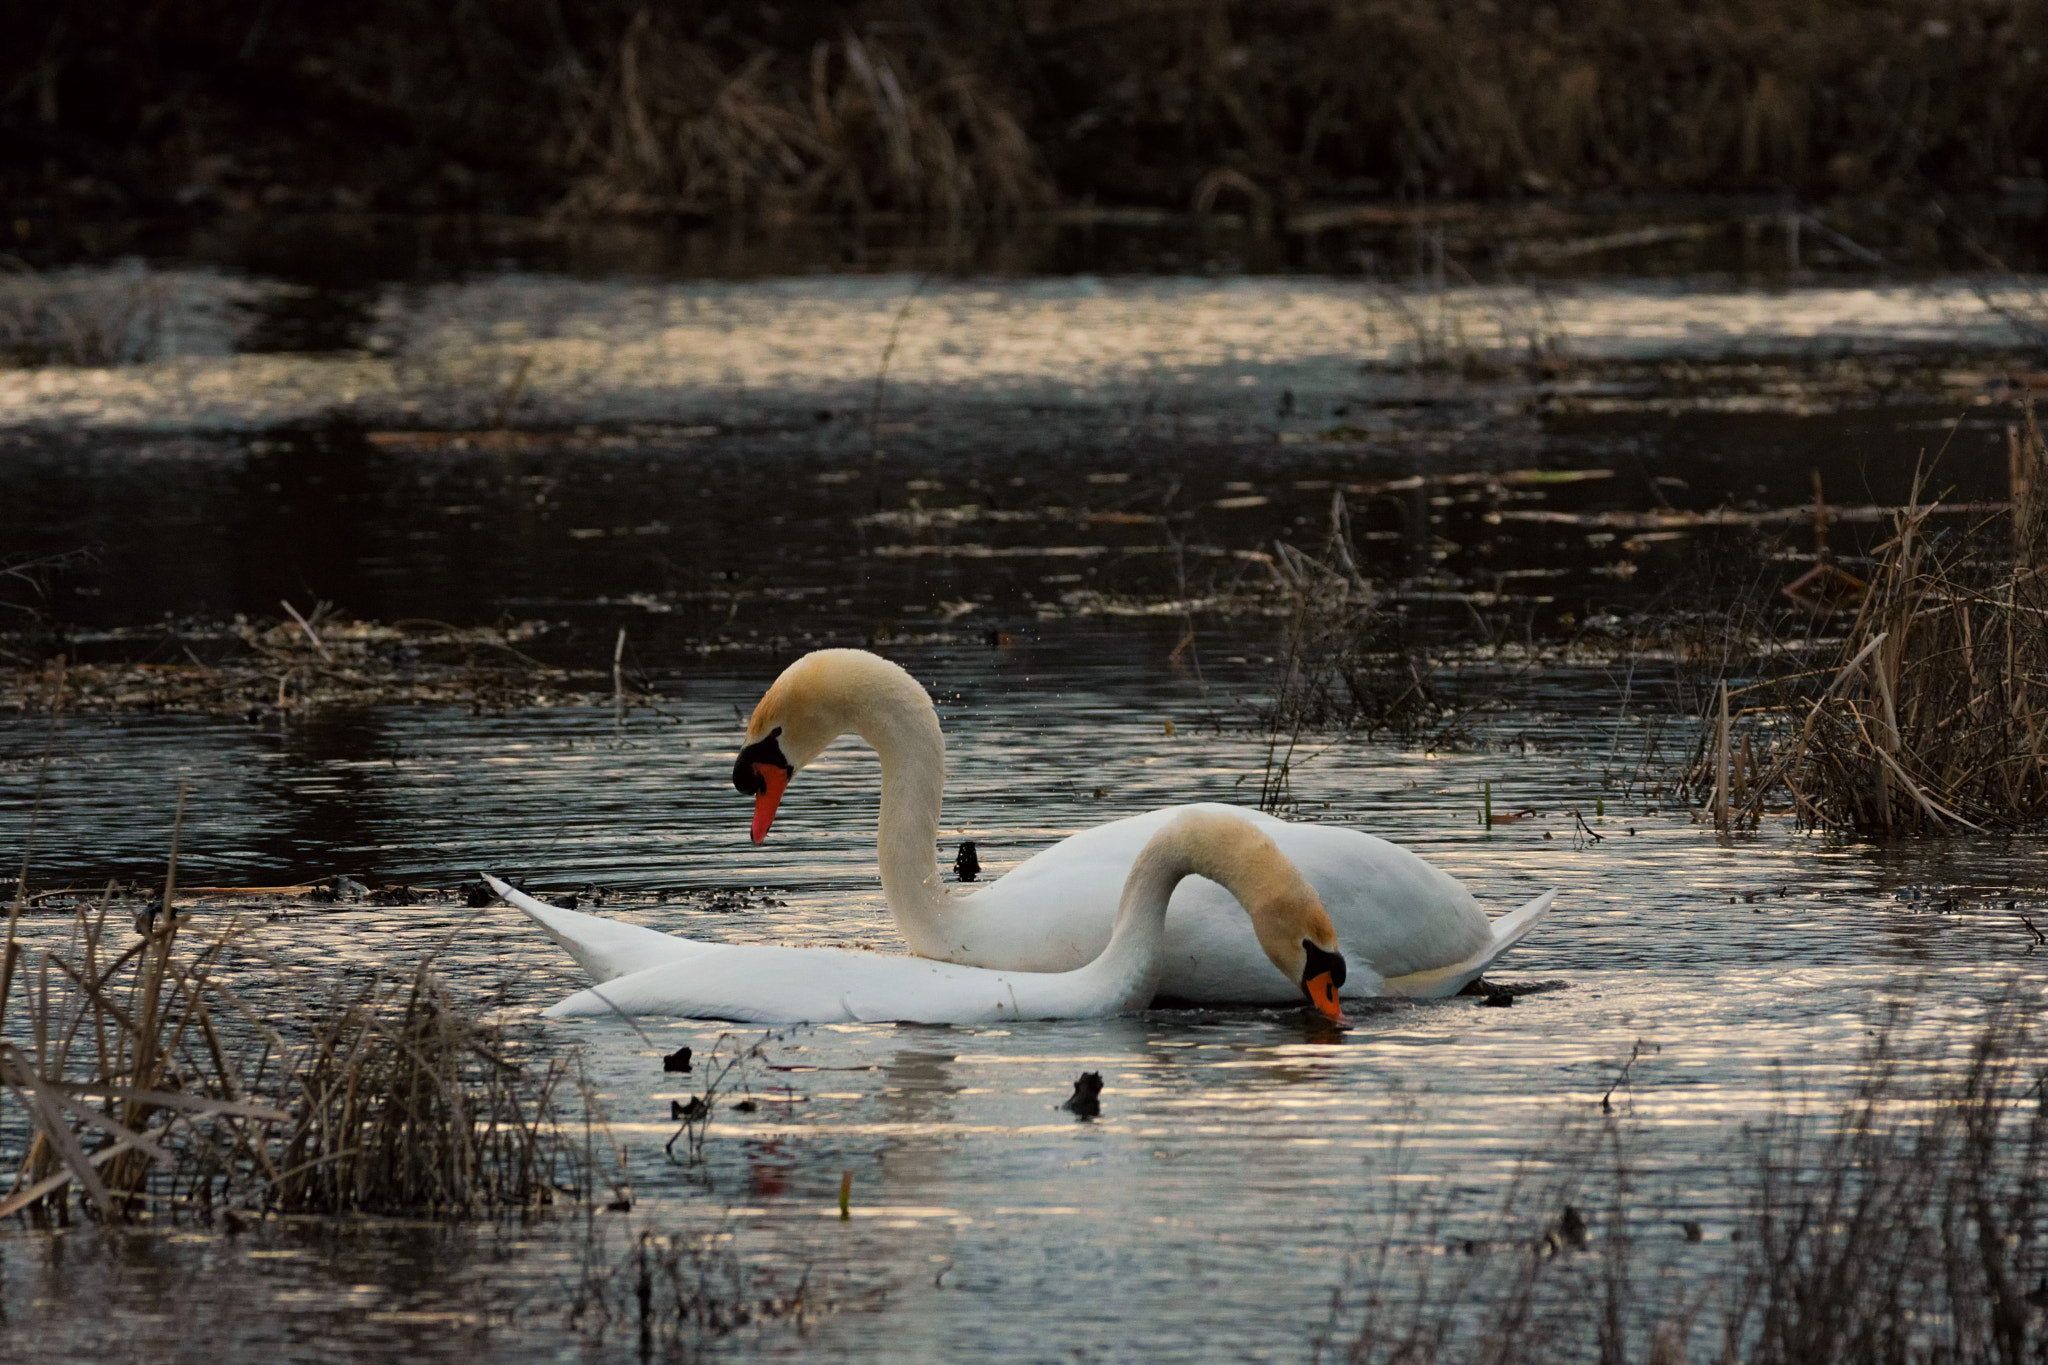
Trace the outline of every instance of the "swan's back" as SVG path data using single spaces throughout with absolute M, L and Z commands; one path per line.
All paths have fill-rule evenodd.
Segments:
M 1462 884 L 1403 848 L 1363 832 L 1325 825 L 1281 821 L 1263 813 L 1214 803 L 1196 806 L 1245 818 L 1268 836 L 1316 890 L 1333 922 L 1353 976 L 1346 995 L 1374 995 L 1382 979 L 1436 967 L 1481 953 L 1492 940 L 1484 912 Z M 1093 958 L 1106 944 L 1125 877 L 1139 852 L 1158 829 L 1191 806 L 1160 809 L 1082 831 L 1029 858 L 983 891 L 956 901 L 957 912 L 976 921 L 971 940 L 1005 956 L 1008 965 L 1067 971 Z M 1190 876 L 1173 892 L 1168 917 L 1168 949 L 1161 995 L 1199 1000 L 1286 1001 L 1299 994 L 1266 963 L 1249 918 L 1227 890 L 1206 878 Z

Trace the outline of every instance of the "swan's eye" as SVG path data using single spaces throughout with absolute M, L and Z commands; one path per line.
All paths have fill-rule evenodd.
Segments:
M 1302 946 L 1306 955 L 1306 965 L 1303 978 L 1305 982 L 1325 973 L 1332 976 L 1334 986 L 1341 987 L 1346 979 L 1346 962 L 1341 955 L 1321 948 L 1310 940 L 1302 939 Z
M 780 768 L 786 773 L 793 773 L 793 767 L 781 751 L 778 740 L 783 728 L 778 726 L 762 739 L 743 748 L 738 754 L 733 771 L 733 784 L 742 795 L 759 796 L 765 789 L 765 781 L 756 770 L 756 765 L 764 764 Z

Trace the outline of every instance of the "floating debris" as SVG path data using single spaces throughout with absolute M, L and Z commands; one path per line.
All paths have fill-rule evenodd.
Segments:
M 181 634 L 189 662 L 47 663 L 0 667 L 0 711 L 46 712 L 59 703 L 65 710 L 207 713 L 263 718 L 334 707 L 385 704 L 465 705 L 477 713 L 535 706 L 615 704 L 610 670 L 569 670 L 545 666 L 518 649 L 556 627 L 544 622 L 527 622 L 503 629 L 412 628 L 346 620 L 329 604 L 321 604 L 309 615 L 297 613 L 267 628 L 238 617 L 229 627 Z M 192 651 L 195 643 L 222 657 L 205 661 Z
M 958 880 L 964 883 L 972 883 L 979 877 L 981 867 L 976 846 L 973 841 L 962 841 L 953 864 L 953 868 Z
M 1076 1080 L 1072 1094 L 1060 1107 L 1085 1121 L 1100 1116 L 1099 1098 L 1103 1089 L 1102 1076 L 1097 1072 L 1084 1072 Z

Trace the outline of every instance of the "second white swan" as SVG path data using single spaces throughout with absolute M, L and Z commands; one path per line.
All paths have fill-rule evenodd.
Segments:
M 965 1024 L 1013 1020 L 1103 1017 L 1143 1009 L 1157 992 L 1169 898 L 1182 879 L 1196 873 L 1221 883 L 1237 900 L 1275 974 L 1335 1022 L 1344 1022 L 1337 998 L 1347 974 L 1334 929 L 1313 889 L 1262 832 L 1236 815 L 1191 809 L 1151 836 L 1129 871 L 1108 945 L 1091 963 L 1067 972 L 1004 971 L 843 949 L 702 943 L 546 904 L 486 874 L 490 886 L 574 955 L 596 983 L 545 1011 L 547 1016 L 670 1015 L 766 1023 L 895 1021 Z

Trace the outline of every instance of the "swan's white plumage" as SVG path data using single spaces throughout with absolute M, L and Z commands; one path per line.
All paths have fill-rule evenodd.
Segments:
M 1023 1019 L 1101 1017 L 1144 1007 L 1156 994 L 1168 899 L 1176 885 L 1199 869 L 1234 886 L 1239 917 L 1260 927 L 1253 944 L 1269 974 L 1297 999 L 1306 956 L 1299 945 L 1305 937 L 1329 952 L 1341 947 L 1312 891 L 1262 832 L 1237 813 L 1220 808 L 1187 811 L 1156 829 L 1127 876 L 1115 928 L 1104 950 L 1074 970 L 1051 973 L 992 970 L 913 957 L 824 948 L 696 943 L 549 905 L 487 874 L 490 886 L 572 952 L 597 983 L 545 1011 L 551 1017 L 660 1014 L 769 1023 L 889 1021 L 976 1023 Z
M 798 773 L 840 734 L 855 732 L 879 752 L 883 786 L 877 845 L 885 894 L 906 942 L 921 956 L 985 967 L 1043 972 L 1070 970 L 1092 959 L 1108 941 L 1125 875 L 1151 835 L 1181 811 L 1209 809 L 1241 815 L 1267 834 L 1317 891 L 1337 930 L 1349 968 L 1345 996 L 1455 994 L 1547 914 L 1554 891 L 1492 923 L 1462 884 L 1405 849 L 1357 830 L 1277 820 L 1262 813 L 1209 805 L 1170 807 L 1087 829 L 1033 856 L 985 888 L 965 891 L 945 887 L 937 869 L 936 848 L 945 771 L 943 734 L 924 688 L 899 666 L 863 650 L 817 650 L 790 665 L 764 695 L 748 726 L 748 744 L 779 730 L 781 748 Z M 1167 918 L 1162 995 L 1198 1003 L 1268 1002 L 1289 998 L 1267 967 L 1249 923 L 1223 888 L 1191 876 L 1174 893 Z

